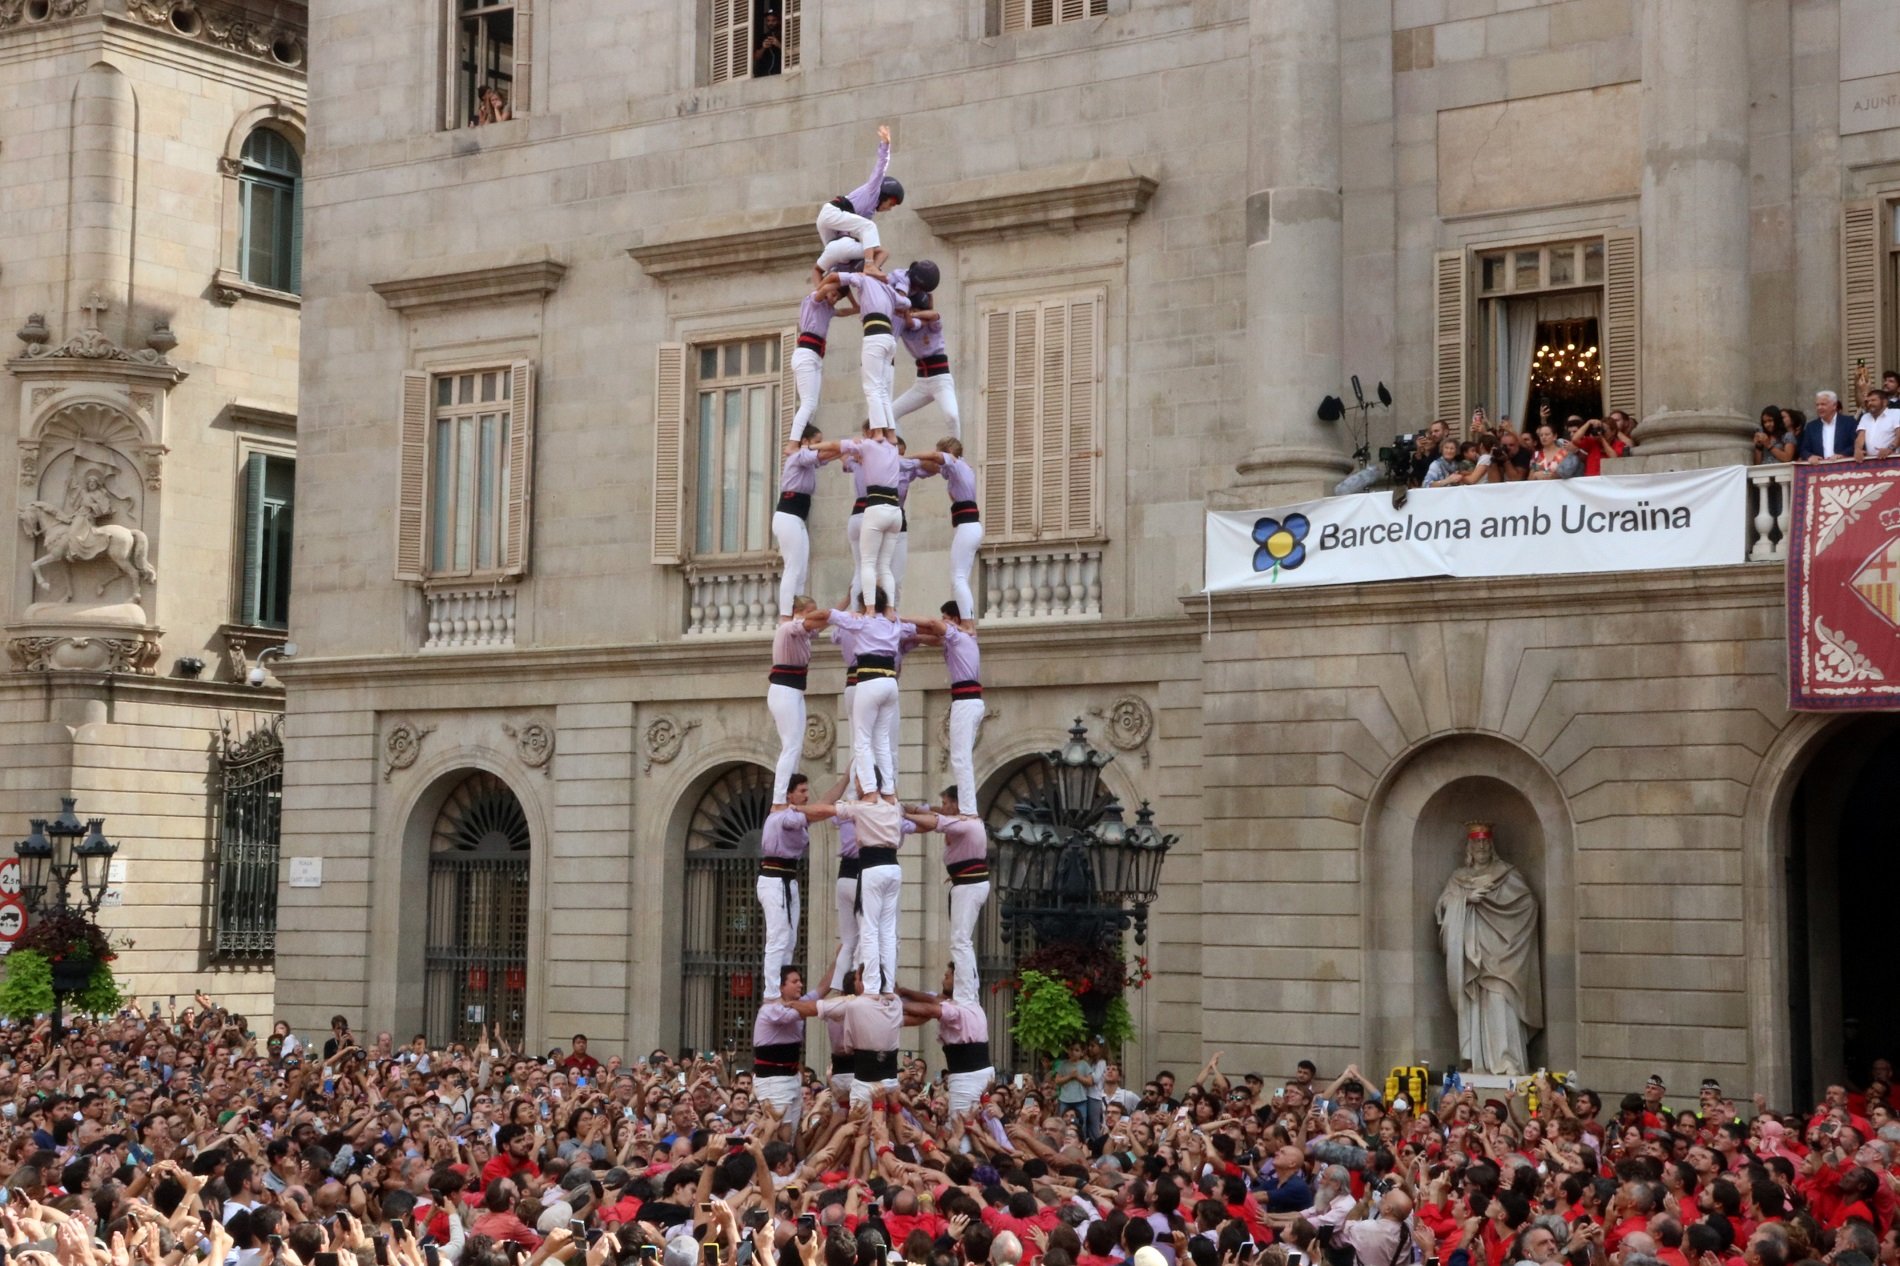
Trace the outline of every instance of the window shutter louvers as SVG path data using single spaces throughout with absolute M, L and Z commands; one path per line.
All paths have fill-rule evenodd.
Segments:
M 1002 11 L 1002 31 L 1006 33 L 1028 29 L 1029 24 L 1028 13 L 1028 0 L 1003 0 Z
M 1070 537 L 1096 536 L 1099 527 L 1100 413 L 1099 396 L 1101 348 L 1102 299 L 1093 297 L 1070 301 L 1068 315 L 1069 349 L 1067 358 L 1068 430 L 1065 447 L 1067 472 L 1066 517 L 1059 527 Z
M 796 326 L 782 331 L 780 338 L 780 379 L 778 393 L 779 415 L 779 432 L 785 442 L 796 442 L 798 438 L 792 431 L 798 408 L 796 384 L 792 366 L 792 358 L 797 346 L 798 331 Z
M 258 625 L 262 620 L 261 598 L 263 563 L 266 482 L 268 458 L 264 453 L 251 453 L 247 460 L 244 477 L 245 495 L 245 520 L 240 622 L 247 625 Z
M 1073 21 L 1078 21 L 1088 16 L 1089 5 L 1088 0 L 1061 0 L 1060 21 L 1066 22 Z
M 1037 384 L 1040 398 L 1036 421 L 1033 451 L 1038 459 L 1030 463 L 1037 475 L 1037 509 L 1032 530 L 1037 537 L 1057 534 L 1065 517 L 1068 464 L 1057 456 L 1063 453 L 1068 432 L 1068 305 L 1061 300 L 1042 304 L 1039 334 L 1041 361 Z
M 1844 365 L 1842 392 L 1852 392 L 1855 369 L 1863 360 L 1876 386 L 1885 361 L 1881 342 L 1882 292 L 1881 205 L 1875 200 L 1849 201 L 1843 208 L 1841 238 L 1841 300 Z M 1858 411 L 1858 401 L 1850 403 L 1849 411 Z
M 794 69 L 799 65 L 802 30 L 802 0 L 785 0 L 781 25 L 782 61 L 783 69 L 787 71 Z
M 399 446 L 399 490 L 396 520 L 395 575 L 398 580 L 419 581 L 424 578 L 427 493 L 429 411 L 431 378 L 427 373 L 410 371 L 403 374 Z
M 1011 330 L 1011 313 L 1007 310 L 986 312 L 983 316 L 984 361 L 980 390 L 980 404 L 983 432 L 982 462 L 986 476 L 982 483 L 982 520 L 1000 534 L 1005 530 L 1008 519 L 1008 491 L 1007 468 Z
M 1605 235 L 1605 290 L 1603 332 L 1603 393 L 1605 410 L 1622 409 L 1632 418 L 1641 421 L 1640 255 L 1637 230 L 1613 231 Z
M 1434 260 L 1435 274 L 1434 328 L 1435 374 L 1434 420 L 1444 421 L 1455 434 L 1463 434 L 1466 367 L 1466 279 L 1467 267 L 1464 251 L 1439 252 Z
M 1036 533 L 1035 503 L 1036 499 L 1035 465 L 1040 347 L 1039 314 L 1034 304 L 1012 312 L 1010 409 L 1005 476 L 1010 487 L 1007 523 L 1003 524 L 1005 535 L 1014 540 L 1032 540 Z
M 710 68 L 710 82 L 717 83 L 749 77 L 751 66 L 751 48 L 749 34 L 751 15 L 751 0 L 712 0 L 712 20 Z
M 676 564 L 682 561 L 682 530 L 685 494 L 682 458 L 685 405 L 686 346 L 682 343 L 663 343 L 658 346 L 655 384 L 653 536 L 651 558 L 656 564 Z
M 507 574 L 520 575 L 527 573 L 530 556 L 534 473 L 533 464 L 535 416 L 534 405 L 535 370 L 528 360 L 512 362 L 509 369 L 512 412 L 508 440 L 507 499 L 504 524 L 503 569 Z

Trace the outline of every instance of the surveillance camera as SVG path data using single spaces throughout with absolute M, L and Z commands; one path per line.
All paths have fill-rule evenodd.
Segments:
M 247 678 L 248 685 L 252 687 L 260 687 L 264 685 L 267 679 L 266 670 L 261 666 L 254 666 L 249 671 Z

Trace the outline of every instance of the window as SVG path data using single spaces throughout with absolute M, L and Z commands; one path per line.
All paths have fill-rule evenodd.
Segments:
M 245 625 L 279 628 L 287 627 L 290 589 L 295 459 L 281 455 L 252 452 L 245 465 L 243 564 L 238 620 Z
M 1052 26 L 1064 23 L 1105 16 L 1108 9 L 1108 0 L 1002 0 L 1001 28 L 1004 33 Z
M 526 572 L 532 496 L 533 370 L 527 361 L 435 374 L 416 372 L 405 374 L 397 524 L 397 578 L 406 580 L 517 574 Z
M 252 132 L 242 147 L 239 169 L 240 225 L 240 277 L 253 285 L 290 293 L 301 292 L 301 159 L 289 139 L 275 130 L 260 127 Z
M 445 126 L 451 128 L 505 122 L 526 112 L 531 106 L 529 90 L 531 14 L 530 0 L 447 0 L 452 6 L 452 31 Z
M 695 545 L 697 554 L 733 554 L 770 548 L 770 524 L 777 493 L 780 338 L 773 336 L 696 347 L 695 471 Z
M 686 831 L 681 911 L 680 1042 L 693 1048 L 749 1051 L 753 1021 L 765 992 L 778 984 L 762 980 L 763 928 L 758 901 L 759 837 L 770 806 L 772 771 L 762 766 L 740 764 L 722 770 L 698 798 Z M 794 927 L 793 964 L 808 964 L 808 903 Z
M 218 792 L 217 835 L 214 848 L 216 903 L 213 956 L 224 961 L 257 961 L 274 957 L 283 767 L 281 719 L 235 741 L 227 730 L 219 739 L 216 771 Z
M 988 541 L 998 542 L 1091 538 L 1099 535 L 1098 470 L 1100 447 L 1102 330 L 1105 295 L 1099 291 L 1007 303 L 979 312 L 984 341 L 982 381 L 983 511 Z
M 799 67 L 802 29 L 802 0 L 710 0 L 708 81 L 715 84 L 731 80 L 774 76 Z

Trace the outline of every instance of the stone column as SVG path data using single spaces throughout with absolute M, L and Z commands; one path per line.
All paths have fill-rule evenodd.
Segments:
M 1257 498 L 1262 487 L 1274 501 L 1324 495 L 1349 468 L 1339 425 L 1317 420 L 1320 399 L 1342 391 L 1343 283 L 1339 29 L 1336 0 L 1252 0 L 1248 132 L 1247 291 L 1248 425 L 1257 443 L 1237 465 L 1240 481 Z
M 1750 401 L 1750 228 L 1747 139 L 1749 82 L 1745 0 L 1671 0 L 1643 5 L 1643 168 L 1641 193 L 1642 395 L 1646 414 L 1641 423 L 1639 456 L 1699 454 L 1696 464 L 1746 458 L 1753 429 Z
M 118 69 L 102 61 L 87 68 L 76 84 L 72 101 L 69 265 L 65 328 L 58 336 L 63 339 L 99 320 L 110 337 L 123 344 L 130 302 L 137 106 L 131 84 Z M 85 307 L 95 293 L 107 301 L 105 315 Z

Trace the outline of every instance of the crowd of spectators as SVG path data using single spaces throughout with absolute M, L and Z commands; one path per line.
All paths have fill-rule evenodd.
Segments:
M 1608 1111 L 1598 1093 L 1539 1076 L 1507 1093 L 1367 1078 L 1350 1065 L 1327 1082 L 1310 1061 L 1273 1090 L 1258 1073 L 1230 1080 L 1218 1054 L 1185 1086 L 1165 1071 L 1133 1090 L 1097 1052 L 1071 1052 L 1062 1086 L 1027 1076 L 994 1087 L 968 1119 L 950 1119 L 943 1080 L 910 1060 L 895 1097 L 853 1109 L 834 1102 L 827 1080 L 806 1070 L 806 1116 L 795 1132 L 755 1098 L 742 1060 L 697 1050 L 601 1060 L 583 1038 L 538 1057 L 484 1033 L 473 1045 L 358 1039 L 341 1016 L 320 1044 L 279 1023 L 266 1035 L 201 995 L 183 1010 L 132 1010 L 54 1038 L 46 1026 L 0 1029 L 0 1244 L 24 1266 L 177 1266 L 193 1258 L 235 1266 L 508 1266 L 558 1261 L 595 1266 L 964 1266 L 1409 1266 L 1792 1266 L 1892 1266 L 1900 1257 L 1892 1066 L 1877 1061 L 1863 1090 L 1830 1085 L 1820 1104 L 1787 1111 L 1729 1099 L 1713 1081 L 1673 1105 L 1659 1076 Z
M 1843 408 L 1840 397 L 1832 391 L 1817 391 L 1814 401 L 1815 415 L 1811 420 L 1799 410 L 1769 404 L 1762 409 L 1753 443 L 1754 464 L 1797 461 L 1810 462 L 1886 458 L 1900 450 L 1900 371 L 1885 370 L 1880 388 L 1874 387 L 1864 366 L 1856 370 L 1853 395 L 1862 407 L 1857 415 Z
M 1454 437 L 1444 421 L 1436 421 L 1414 438 L 1416 449 L 1410 463 L 1411 487 L 1432 488 L 1600 475 L 1604 458 L 1627 456 L 1637 445 L 1635 419 L 1621 409 L 1611 410 L 1604 419 L 1571 415 L 1559 422 L 1547 404 L 1540 404 L 1537 425 L 1520 433 L 1506 416 L 1493 424 L 1482 407 L 1474 410 L 1467 437 Z

